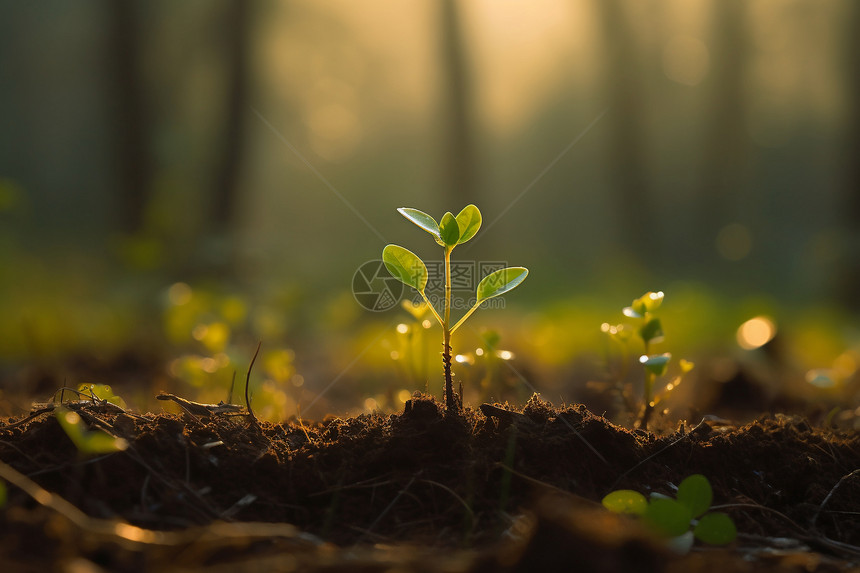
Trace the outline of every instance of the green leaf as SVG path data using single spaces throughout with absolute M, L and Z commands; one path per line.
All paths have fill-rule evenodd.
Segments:
M 646 343 L 657 342 L 663 338 L 664 336 L 660 319 L 654 318 L 645 323 L 640 329 L 639 334 Z
M 731 518 L 726 514 L 719 512 L 714 512 L 706 515 L 701 518 L 694 529 L 694 535 L 701 541 L 713 545 L 724 545 L 729 543 L 735 539 L 737 534 L 736 528 Z
M 703 514 L 710 508 L 713 498 L 712 488 L 708 480 L 704 475 L 698 474 L 694 474 L 686 478 L 680 483 L 677 494 L 677 500 L 681 503 L 689 508 L 694 518 Z
M 460 236 L 458 240 L 458 244 L 464 243 L 471 239 L 477 232 L 480 228 L 482 223 L 482 216 L 478 208 L 475 205 L 471 204 L 465 207 L 456 217 L 460 232 Z
M 409 250 L 397 245 L 389 244 L 384 248 L 382 257 L 385 265 L 390 274 L 408 286 L 412 287 L 422 293 L 424 292 L 428 278 L 427 267 L 420 258 Z
M 647 370 L 657 376 L 662 376 L 666 371 L 671 357 L 671 353 L 664 353 L 657 355 L 642 355 L 639 360 Z
M 398 208 L 397 211 L 412 222 L 434 236 L 435 238 L 440 239 L 440 230 L 439 226 L 433 217 L 419 210 L 411 208 L 407 208 Z
M 658 533 L 670 537 L 675 537 L 681 535 L 689 530 L 692 517 L 690 511 L 687 507 L 675 500 L 669 499 L 653 499 L 646 509 L 645 518 L 653 527 Z
M 510 267 L 493 272 L 482 279 L 477 288 L 477 302 L 478 302 L 501 295 L 515 288 L 524 281 L 529 271 L 523 267 Z
M 644 515 L 647 510 L 648 503 L 645 497 L 639 492 L 632 490 L 618 490 L 610 493 L 602 499 L 602 505 L 611 511 L 618 513 Z
M 112 436 L 101 430 L 86 430 L 83 422 L 77 413 L 63 408 L 56 408 L 55 415 L 61 426 L 79 451 L 85 454 L 98 454 L 115 452 L 125 450 L 128 446 L 126 440 Z
M 460 236 L 460 230 L 456 218 L 450 212 L 446 212 L 441 221 L 439 226 L 441 239 L 444 244 L 449 247 L 453 247 L 458 244 Z

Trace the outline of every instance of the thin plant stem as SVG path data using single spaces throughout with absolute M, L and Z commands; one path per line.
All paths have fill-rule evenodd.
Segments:
M 450 327 L 451 293 L 451 276 L 450 261 L 451 247 L 446 246 L 444 256 L 445 278 L 445 297 L 443 329 L 443 365 L 445 380 L 445 390 L 446 410 L 450 412 L 454 406 L 453 389 L 453 383 L 451 369 L 451 348 L 450 343 L 452 331 Z
M 482 301 L 479 301 L 451 328 L 451 334 L 453 334 L 465 321 L 472 314 L 479 308 Z
M 440 325 L 444 327 L 444 322 L 442 318 L 436 310 L 435 308 L 429 300 L 424 291 L 419 291 L 419 293 L 422 297 L 425 302 L 428 306 L 432 313 L 439 323 Z

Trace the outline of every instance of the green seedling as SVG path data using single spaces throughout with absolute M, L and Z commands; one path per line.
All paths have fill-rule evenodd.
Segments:
M 482 279 L 477 287 L 475 304 L 451 327 L 451 254 L 455 247 L 469 241 L 478 231 L 482 222 L 481 213 L 475 205 L 467 205 L 456 217 L 448 211 L 438 223 L 433 217 L 419 210 L 410 208 L 399 208 L 398 212 L 415 224 L 432 235 L 436 243 L 443 248 L 444 264 L 444 306 L 441 313 L 432 305 L 425 292 L 428 279 L 428 273 L 425 263 L 415 254 L 401 246 L 390 244 L 383 249 L 383 261 L 390 274 L 419 293 L 443 329 L 443 366 L 445 382 L 445 406 L 450 412 L 454 406 L 454 397 L 451 367 L 451 336 L 483 302 L 511 291 L 525 280 L 529 270 L 522 267 L 509 267 L 491 273 Z
M 713 498 L 713 491 L 707 478 L 700 474 L 694 474 L 684 479 L 679 486 L 676 499 L 654 493 L 650 502 L 639 492 L 632 490 L 615 490 L 603 498 L 602 505 L 613 512 L 640 516 L 649 529 L 662 536 L 673 539 L 673 547 L 689 549 L 693 537 L 709 545 L 726 545 L 735 539 L 737 532 L 732 520 L 727 514 L 719 512 L 708 512 Z
M 82 455 L 111 453 L 125 450 L 129 446 L 125 439 L 112 436 L 104 431 L 87 429 L 79 414 L 66 408 L 59 407 L 55 408 L 55 416 L 63 429 Z
M 644 372 L 644 383 L 643 387 L 644 407 L 639 421 L 640 427 L 645 428 L 656 405 L 680 384 L 684 375 L 691 371 L 694 366 L 692 362 L 680 359 L 680 374 L 667 383 L 660 394 L 655 393 L 655 385 L 658 379 L 666 374 L 672 357 L 671 353 L 652 353 L 653 345 L 663 341 L 664 333 L 661 321 L 655 314 L 664 301 L 664 292 L 647 292 L 632 302 L 630 306 L 625 307 L 622 311 L 625 316 L 636 321 L 635 325 L 620 324 L 614 326 L 604 322 L 600 329 L 622 347 L 625 369 L 621 378 L 625 378 L 628 348 L 634 338 L 640 340 L 644 351 L 639 360 Z

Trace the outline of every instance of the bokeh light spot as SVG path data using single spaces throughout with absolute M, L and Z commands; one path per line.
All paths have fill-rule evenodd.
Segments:
M 762 316 L 758 316 L 743 323 L 737 330 L 737 341 L 740 346 L 747 350 L 752 350 L 762 346 L 771 340 L 776 335 L 777 329 L 775 324 L 770 318 Z

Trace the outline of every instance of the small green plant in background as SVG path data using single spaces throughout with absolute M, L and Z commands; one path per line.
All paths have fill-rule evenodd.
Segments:
M 660 394 L 655 394 L 655 385 L 658 379 L 666 374 L 672 357 L 671 353 L 653 353 L 653 345 L 663 341 L 664 333 L 661 321 L 655 314 L 664 301 L 664 292 L 648 292 L 633 301 L 630 306 L 624 308 L 621 313 L 637 322 L 633 326 L 624 324 L 614 325 L 603 323 L 600 329 L 621 347 L 623 365 L 621 380 L 626 379 L 629 347 L 633 339 L 641 340 L 643 352 L 639 359 L 644 371 L 643 398 L 642 414 L 639 419 L 639 427 L 646 428 L 651 415 L 657 404 L 679 385 L 685 375 L 693 369 L 694 363 L 683 359 L 679 361 L 680 374 L 667 383 Z
M 632 490 L 618 490 L 610 493 L 602 499 L 603 506 L 616 513 L 629 514 L 640 516 L 648 528 L 662 536 L 673 539 L 672 546 L 683 552 L 689 550 L 694 538 L 711 545 L 726 545 L 735 539 L 737 531 L 732 519 L 726 514 L 721 512 L 709 512 L 713 498 L 712 488 L 707 478 L 700 474 L 694 474 L 684 479 L 678 487 L 676 499 L 658 494 L 652 493 L 650 502 L 639 492 Z
M 444 259 L 444 305 L 441 313 L 432 305 L 425 292 L 428 279 L 428 272 L 425 264 L 418 256 L 401 246 L 390 244 L 383 249 L 382 259 L 390 274 L 419 293 L 443 329 L 443 366 L 445 382 L 445 403 L 449 413 L 454 407 L 454 397 L 451 367 L 451 336 L 484 301 L 505 294 L 523 282 L 529 271 L 522 267 L 509 267 L 491 273 L 482 279 L 477 287 L 475 304 L 451 327 L 451 254 L 455 247 L 466 242 L 475 236 L 482 223 L 481 213 L 475 205 L 467 205 L 456 217 L 450 212 L 446 212 L 439 223 L 431 216 L 414 208 L 399 208 L 398 212 L 415 224 L 432 235 L 437 244 L 442 247 Z

